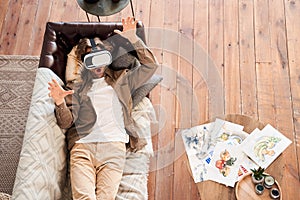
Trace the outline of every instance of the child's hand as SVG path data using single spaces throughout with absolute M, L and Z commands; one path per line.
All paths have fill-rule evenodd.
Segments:
M 132 17 L 127 17 L 125 20 L 123 17 L 122 22 L 123 28 L 123 32 L 129 31 L 133 30 L 135 34 L 137 21 L 134 21 L 136 20 Z
M 63 89 L 55 79 L 53 79 L 51 80 L 53 81 L 48 83 L 49 87 L 48 86 L 49 91 L 50 91 L 48 95 L 53 99 L 56 105 L 59 105 L 63 103 L 64 101 L 64 99 L 67 95 L 72 94 L 75 92 L 72 90 L 67 91 Z
M 119 30 L 114 30 L 114 32 L 128 39 L 130 42 L 135 43 L 138 39 L 137 35 L 136 34 L 136 29 L 137 21 L 132 17 L 127 17 L 126 19 L 122 19 L 123 30 L 122 32 Z

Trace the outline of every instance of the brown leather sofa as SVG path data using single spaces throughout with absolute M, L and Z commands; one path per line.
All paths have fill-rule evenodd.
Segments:
M 39 67 L 45 67 L 49 68 L 56 74 L 61 78 L 61 80 L 65 81 L 65 68 L 67 60 L 67 55 L 78 42 L 82 38 L 86 37 L 91 38 L 96 36 L 103 40 L 104 40 L 116 33 L 112 32 L 116 29 L 122 30 L 122 22 L 76 22 L 72 23 L 58 22 L 48 22 L 46 25 L 43 44 L 40 57 Z M 130 43 L 123 38 L 117 35 L 114 36 L 114 41 L 112 41 L 115 45 L 119 45 L 123 46 L 126 50 L 134 55 L 133 48 Z M 142 22 L 138 22 L 137 27 L 137 34 L 145 43 L 145 36 L 144 27 Z

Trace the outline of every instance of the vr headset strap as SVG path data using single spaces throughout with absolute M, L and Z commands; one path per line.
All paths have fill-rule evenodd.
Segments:
M 91 38 L 89 39 L 92 46 L 92 51 L 95 50 L 97 50 L 95 41 L 93 41 L 95 40 Z

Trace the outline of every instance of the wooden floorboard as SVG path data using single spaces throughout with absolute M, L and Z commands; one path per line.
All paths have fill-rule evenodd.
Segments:
M 1 18 L 0 25 L 0 31 L 3 30 L 2 27 L 6 20 L 5 21 L 7 13 L 8 12 L 1 12 L 0 15 L 0 20 Z M 9 5 L 10 1 L 5 1 L 1 4 L 0 5 L 0 10 L 3 11 L 7 10 Z M 1 36 L 3 34 L 2 32 Z
M 287 44 L 286 44 L 288 52 L 289 80 L 291 87 L 291 93 L 292 111 L 293 119 L 292 117 L 293 123 L 293 129 L 290 136 L 293 140 L 293 147 L 296 151 L 296 156 L 297 167 L 288 169 L 290 174 L 293 178 L 295 184 L 295 188 L 299 188 L 300 164 L 300 103 L 300 86 L 299 81 L 300 67 L 300 42 L 299 38 L 300 32 L 300 24 L 298 20 L 300 16 L 300 1 L 292 1 L 284 0 L 285 14 L 286 34 L 287 40 Z
M 223 40 L 224 48 L 224 81 L 225 103 L 225 113 L 241 113 L 241 92 L 240 94 L 241 88 L 240 80 L 239 49 L 239 17 L 238 19 L 239 13 L 239 4 L 238 0 L 234 0 L 230 1 L 224 1 L 224 17 L 224 42 Z
M 37 8 L 37 12 L 35 16 L 35 21 L 34 28 L 32 33 L 30 50 L 27 54 L 35 55 L 39 55 L 40 51 L 41 53 L 41 48 L 43 43 L 43 39 L 41 39 L 44 33 L 46 25 L 45 22 L 49 21 L 50 14 L 52 6 L 52 1 L 46 1 L 42 3 L 39 3 Z
M 176 130 L 182 129 L 191 127 L 192 123 L 193 87 L 192 88 L 193 78 L 193 44 L 194 32 L 193 28 L 194 20 L 194 2 L 190 1 L 180 0 L 179 5 L 180 10 L 179 15 L 178 27 L 177 34 L 179 30 L 178 47 L 179 53 L 175 54 L 178 58 L 177 69 L 175 68 L 178 74 L 176 78 L 176 95 L 177 99 L 176 106 Z M 173 194 L 174 198 L 179 199 L 199 199 L 196 186 L 193 182 L 190 176 L 184 176 L 189 173 L 186 163 L 187 159 L 186 154 L 184 154 L 184 147 L 180 136 L 177 130 L 175 133 L 175 146 L 174 153 L 175 151 L 174 172 L 174 189 Z M 172 60 L 176 58 L 171 58 Z
M 152 100 L 153 104 L 160 106 L 156 106 L 157 118 L 161 123 L 159 123 L 157 129 L 152 136 L 153 148 L 155 153 L 153 157 L 151 158 L 150 167 L 149 181 L 148 186 L 149 200 L 153 200 L 158 199 L 159 192 L 161 192 L 161 188 L 165 187 L 159 183 L 163 182 L 159 180 L 160 178 L 158 171 L 160 151 L 159 150 L 159 141 L 161 137 L 161 130 L 166 120 L 165 116 L 166 114 L 166 110 L 161 109 L 160 105 L 161 103 L 161 95 L 156 95 Z M 156 56 L 157 60 L 160 65 L 159 69 L 157 71 L 158 74 L 162 74 L 162 60 L 163 54 L 162 50 L 163 40 L 162 41 L 163 36 L 163 32 L 156 29 L 162 26 L 164 20 L 163 15 L 164 6 L 160 0 L 151 0 L 151 3 L 149 7 L 149 11 L 147 11 L 149 15 L 147 27 L 150 28 L 147 33 L 148 39 L 148 44 L 153 50 Z M 161 94 L 167 89 L 164 87 L 159 86 L 155 88 L 155 91 Z M 145 11 L 144 3 L 141 3 L 140 9 Z M 156 186 L 162 187 L 160 188 Z M 157 17 L 150 17 L 155 16 Z
M 18 30 L 18 26 L 20 19 L 22 16 L 20 15 L 22 6 L 22 0 L 19 0 L 17 4 L 13 0 L 9 1 L 9 9 L 2 11 L 6 13 L 4 22 L 3 22 L 0 41 L 1 41 L 1 45 L 0 47 L 2 54 L 10 54 L 8 55 L 15 54 L 20 54 L 18 53 L 13 52 L 15 44 L 16 38 L 19 37 L 17 36 L 22 37 L 22 35 L 17 35 Z
M 254 31 L 254 17 L 253 8 L 254 4 L 252 0 L 240 0 L 239 3 L 239 53 L 240 57 L 239 62 L 240 67 L 241 95 L 241 110 L 242 114 L 250 116 L 258 119 L 257 104 L 257 90 L 256 69 L 255 64 Z
M 208 101 L 209 99 L 208 97 L 209 93 L 207 84 L 208 72 L 208 67 L 207 63 L 208 61 L 208 27 L 209 23 L 208 20 L 209 14 L 208 16 L 209 8 L 209 0 L 195 0 L 194 3 L 194 23 L 193 25 L 194 35 L 193 68 L 193 80 L 192 87 L 193 85 L 193 90 L 192 115 L 192 126 L 198 125 L 200 123 L 208 119 L 209 107 Z
M 283 200 L 292 200 L 300 198 L 299 170 L 300 162 L 300 39 L 300 0 L 142 0 L 133 0 L 133 4 L 136 18 L 143 21 L 146 28 L 147 43 L 156 56 L 160 65 L 157 73 L 164 76 L 164 80 L 151 94 L 151 99 L 157 112 L 158 124 L 153 132 L 153 143 L 155 154 L 151 161 L 148 187 L 150 200 L 194 200 L 202 198 L 190 174 L 187 157 L 183 149 L 182 143 L 178 134 L 178 130 L 202 123 L 216 116 L 232 113 L 244 114 L 258 119 L 264 123 L 270 123 L 294 142 L 283 153 L 267 170 L 276 176 L 284 192 Z M 48 21 L 63 22 L 87 21 L 86 13 L 79 7 L 75 0 L 8 0 L 1 3 L 0 8 L 0 54 L 7 55 L 39 55 L 42 45 L 45 28 Z M 233 190 L 226 194 L 213 192 L 224 190 L 225 186 L 218 185 L 210 191 L 212 200 L 227 199 L 235 199 Z M 133 15 L 129 4 L 124 10 L 114 15 L 106 17 L 100 17 L 101 21 L 120 21 L 122 17 Z M 97 17 L 89 15 L 91 21 L 98 21 Z M 202 184 L 213 184 L 208 182 Z
M 254 0 L 254 23 L 255 41 L 256 61 L 257 62 L 271 62 L 271 44 L 270 37 L 269 8 L 269 1 L 263 0 Z M 280 9 L 282 8 L 277 8 Z
M 32 39 L 33 36 L 34 26 L 36 18 L 32 17 L 31 13 L 33 13 L 35 17 L 38 9 L 38 0 L 23 0 L 23 2 L 20 13 L 20 19 L 17 28 L 16 35 L 22 36 L 20 37 L 16 37 L 15 44 L 10 47 L 13 49 L 13 54 L 18 54 L 27 55 L 34 43 Z
M 209 104 L 209 118 L 220 115 L 224 114 L 225 110 L 225 101 L 219 102 L 220 104 L 216 105 L 212 99 L 213 98 L 224 98 L 225 93 L 224 92 L 224 79 L 223 75 L 224 59 L 224 47 L 223 49 L 224 41 L 223 43 L 224 37 L 224 29 L 223 24 L 224 10 L 224 6 L 223 1 L 217 0 L 209 1 L 209 22 L 208 41 L 209 45 L 208 54 L 210 56 L 214 66 L 209 66 L 208 71 L 208 88 L 210 95 Z M 210 94 L 216 89 L 220 90 L 219 94 Z M 210 79 L 214 79 L 219 80 L 218 82 L 214 81 L 210 82 Z M 219 95 L 216 97 L 214 96 Z

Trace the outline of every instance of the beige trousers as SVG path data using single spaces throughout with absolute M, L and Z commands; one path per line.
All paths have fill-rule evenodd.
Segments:
M 116 196 L 120 182 L 121 180 L 125 162 L 125 154 L 126 152 L 125 143 L 119 142 L 109 142 L 107 143 L 76 143 L 72 149 L 70 155 L 70 171 L 72 192 L 73 196 L 73 200 L 114 200 Z

